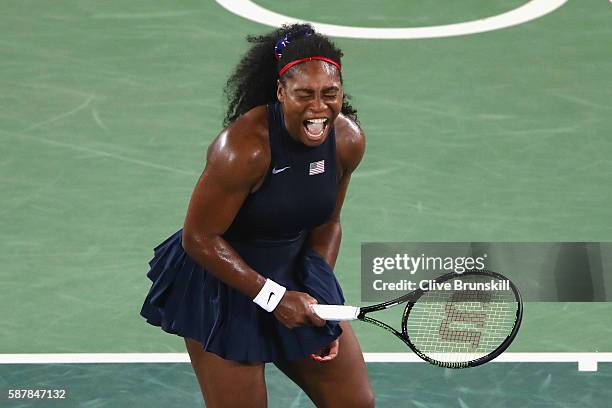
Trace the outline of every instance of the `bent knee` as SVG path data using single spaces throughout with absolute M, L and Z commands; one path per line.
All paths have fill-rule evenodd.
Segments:
M 375 396 L 372 390 L 368 389 L 355 394 L 359 398 L 355 398 L 355 402 L 347 406 L 355 407 L 364 408 L 375 408 Z
M 375 408 L 375 396 L 370 388 L 347 393 L 344 395 L 340 395 L 336 394 L 334 398 L 326 403 L 316 405 L 320 407 L 333 408 L 343 408 L 347 407 L 356 408 Z

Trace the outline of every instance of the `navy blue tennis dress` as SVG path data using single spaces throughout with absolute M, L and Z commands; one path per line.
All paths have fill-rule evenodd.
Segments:
M 281 107 L 278 102 L 268 105 L 268 115 L 271 161 L 265 180 L 259 189 L 247 197 L 232 224 L 223 236 L 249 265 L 254 270 L 291 290 L 306 292 L 323 304 L 344 304 L 343 294 L 331 268 L 321 256 L 305 245 L 308 231 L 328 220 L 335 206 L 337 185 L 335 132 L 332 127 L 324 143 L 315 147 L 308 147 L 291 138 L 285 126 Z M 289 330 L 270 314 L 254 303 L 252 299 L 220 281 L 200 266 L 183 250 L 181 229 L 154 249 L 154 257 L 149 263 L 151 269 L 147 275 L 153 282 L 140 313 L 150 324 L 161 327 L 164 331 L 200 341 L 204 349 L 226 359 L 243 362 L 271 362 L 304 358 L 330 344 L 342 331 L 337 322 L 328 322 L 324 327 L 302 326 Z

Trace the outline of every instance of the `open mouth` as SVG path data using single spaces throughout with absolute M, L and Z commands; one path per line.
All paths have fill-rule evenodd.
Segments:
M 323 137 L 328 126 L 329 120 L 328 118 L 314 118 L 312 119 L 308 119 L 303 121 L 305 132 L 309 139 L 315 140 L 319 140 Z

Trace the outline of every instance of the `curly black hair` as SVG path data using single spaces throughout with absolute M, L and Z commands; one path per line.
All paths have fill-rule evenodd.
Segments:
M 247 42 L 254 44 L 244 55 L 227 81 L 224 90 L 228 103 L 223 125 L 227 126 L 232 123 L 240 116 L 256 106 L 267 104 L 277 100 L 276 92 L 279 69 L 292 61 L 302 58 L 313 56 L 321 56 L 329 58 L 340 64 L 343 55 L 340 49 L 325 36 L 315 33 L 310 24 L 285 25 L 265 35 L 257 36 L 247 36 Z M 303 33 L 308 30 L 312 30 L 312 35 L 304 35 L 292 40 L 282 53 L 282 57 L 277 61 L 275 54 L 275 47 L 278 41 L 287 34 Z M 357 112 L 349 103 L 350 95 L 344 94 L 341 112 L 350 118 L 358 124 Z M 281 79 L 291 75 L 294 68 L 290 68 Z M 342 83 L 342 76 L 340 72 L 340 79 Z

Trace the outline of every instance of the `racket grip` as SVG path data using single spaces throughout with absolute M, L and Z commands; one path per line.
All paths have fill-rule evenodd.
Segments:
M 313 304 L 311 306 L 316 314 L 323 319 L 328 320 L 335 321 L 339 321 L 356 320 L 359 313 L 360 309 L 359 307 L 348 306 L 338 305 L 327 305 Z

